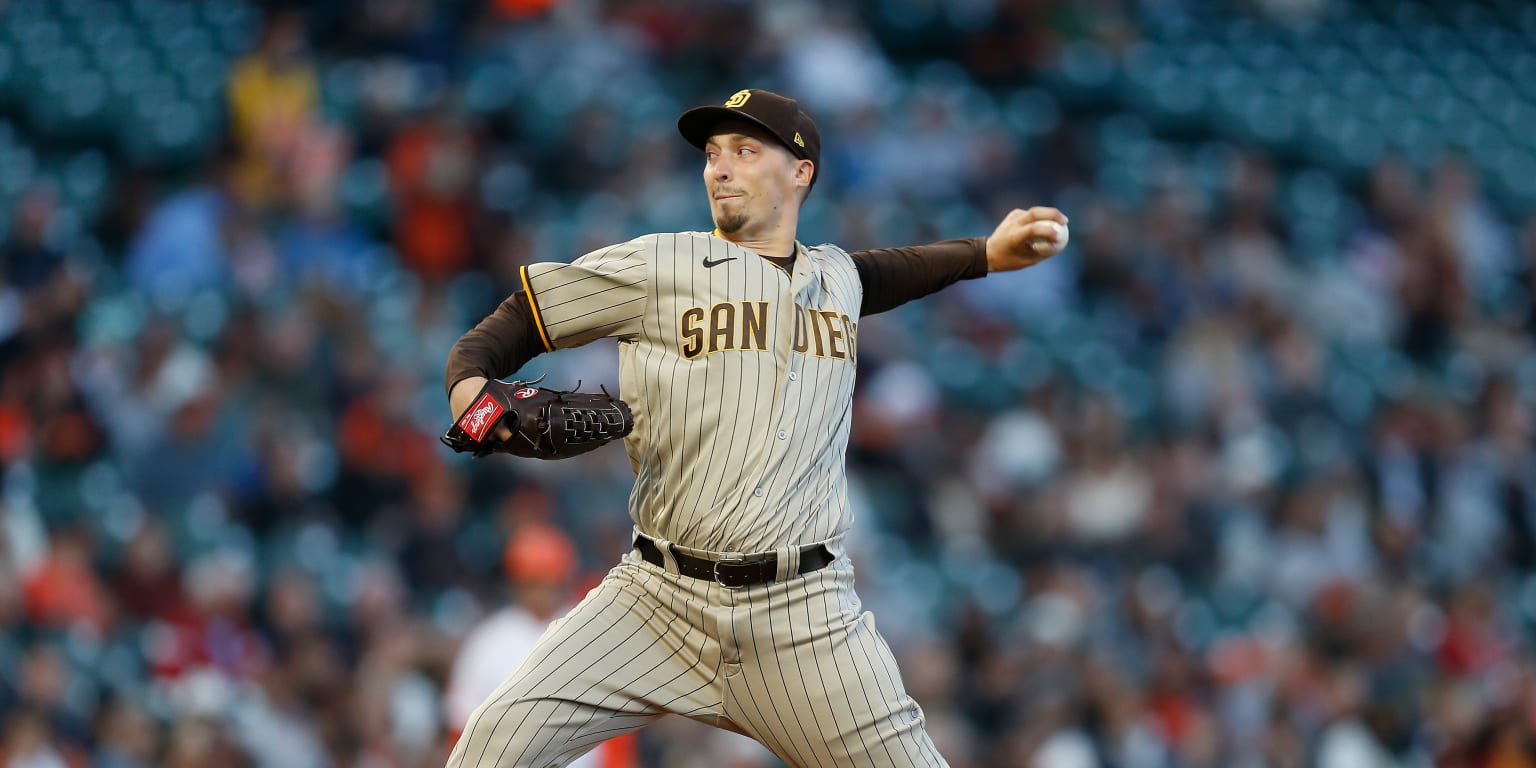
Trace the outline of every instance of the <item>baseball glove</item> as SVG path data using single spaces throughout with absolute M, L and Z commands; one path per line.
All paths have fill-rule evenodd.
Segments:
M 482 388 L 471 405 L 440 439 L 456 452 L 470 452 L 477 458 L 494 453 L 508 453 L 517 456 L 552 460 L 576 456 L 628 435 L 634 426 L 633 416 L 627 404 L 606 393 L 586 393 L 536 387 L 538 380 L 505 382 L 490 378 Z M 513 433 L 504 440 L 497 437 L 498 427 L 504 424 Z

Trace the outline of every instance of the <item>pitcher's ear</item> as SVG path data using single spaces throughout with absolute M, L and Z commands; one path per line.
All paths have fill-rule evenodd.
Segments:
M 809 187 L 815 175 L 815 165 L 812 161 L 798 158 L 795 177 L 797 181 L 802 181 Z

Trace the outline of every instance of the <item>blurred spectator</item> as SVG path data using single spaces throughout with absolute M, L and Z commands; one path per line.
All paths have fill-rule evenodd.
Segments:
M 1122 418 L 1113 402 L 1095 398 L 1086 402 L 1082 410 L 1080 430 L 1071 436 L 1067 450 L 1069 467 L 1064 480 L 1066 522 L 1075 541 L 1091 545 L 1116 544 L 1137 535 L 1144 524 L 1151 501 L 1151 480 L 1141 468 L 1142 464 L 1127 447 L 1129 439 L 1122 429 Z
M 474 207 L 483 154 L 480 139 L 455 95 L 443 95 L 425 114 L 401 127 L 387 151 L 387 158 L 395 204 L 395 242 L 404 263 L 428 281 L 440 282 L 470 267 L 475 242 Z
M 132 286 L 162 311 L 178 314 L 198 292 L 221 290 L 228 283 L 231 260 L 226 246 L 229 221 L 237 215 L 234 201 L 228 194 L 227 161 L 216 159 L 209 163 L 202 183 L 177 191 L 155 207 L 129 245 L 124 272 Z
M 782 2 L 767 6 L 763 23 L 768 32 L 784 37 L 785 92 L 790 93 L 821 121 L 844 112 L 877 107 L 893 85 L 890 64 L 849 9 L 841 6 L 818 7 L 812 3 Z M 824 77 L 825 72 L 839 72 L 836 78 Z
M 1497 290 L 1502 280 L 1515 269 L 1513 250 L 1510 246 L 1507 230 L 1482 195 L 1478 173 L 1464 157 L 1449 153 L 1440 161 L 1433 174 L 1428 195 L 1432 224 L 1440 238 L 1455 250 L 1463 282 L 1479 296 L 1486 296 Z
M 29 620 L 35 625 L 58 630 L 79 629 L 101 637 L 110 630 L 114 618 L 112 605 L 105 587 L 99 578 L 91 562 L 93 547 L 88 533 L 83 528 L 72 527 L 54 532 L 46 557 L 26 578 L 24 596 Z
M 213 722 L 205 718 L 191 716 L 178 719 L 171 729 L 168 739 L 165 762 L 166 768 L 202 768 L 213 765 L 245 767 L 250 764 Z
M 22 709 L 14 712 L 4 723 L 3 741 L 0 741 L 0 758 L 7 768 L 68 768 L 69 764 L 65 757 L 53 744 L 47 721 L 41 714 L 31 710 Z
M 139 622 L 155 620 L 173 622 L 186 618 L 189 608 L 175 548 L 164 521 L 154 517 L 146 517 L 125 545 L 120 561 L 109 583 L 115 602 L 126 618 Z
M 202 380 L 191 384 L 181 400 L 174 405 L 164 431 L 146 446 L 146 452 L 130 465 L 129 476 L 134 487 L 151 508 L 179 512 L 200 498 L 222 506 L 214 495 L 229 480 L 235 452 L 241 449 L 223 440 L 220 421 L 227 416 L 227 401 L 211 379 L 212 374 L 201 374 Z
M 263 29 L 258 48 L 231 67 L 228 80 L 230 131 L 238 156 L 233 171 L 232 187 L 242 202 L 258 211 L 290 198 L 295 177 L 303 171 L 303 149 L 316 127 L 316 112 L 320 95 L 318 76 L 307 54 L 305 19 L 300 10 L 286 9 L 278 11 Z
M 442 718 L 438 687 L 421 669 L 425 664 L 447 660 L 436 653 L 433 633 L 425 631 L 419 622 L 412 621 L 391 631 L 373 635 L 360 661 L 351 710 L 353 724 L 364 759 L 399 760 L 409 763 L 431 765 L 441 761 L 452 746 L 442 741 Z
M 98 737 L 93 764 L 99 768 L 149 768 L 157 763 L 161 742 L 160 728 L 151 714 L 141 707 L 119 698 L 104 707 L 94 730 Z
M 290 285 L 353 300 L 363 291 L 377 265 L 372 263 L 373 245 L 360 226 L 350 219 L 340 200 L 338 186 L 351 154 L 351 141 L 347 134 L 333 127 L 317 125 L 306 133 L 306 140 L 294 149 L 296 156 L 291 182 L 291 215 L 275 228 L 273 243 L 283 276 Z
M 1273 536 L 1269 553 L 1271 580 L 1268 591 L 1296 605 L 1306 605 L 1322 590 L 1345 589 L 1365 583 L 1372 565 L 1365 517 L 1355 504 L 1359 501 L 1314 478 L 1283 491 L 1275 504 L 1277 518 L 1272 524 Z
M 290 567 L 273 574 L 266 589 L 265 598 L 259 616 L 259 622 L 270 646 L 276 649 L 283 649 L 290 644 L 299 642 L 312 635 L 323 635 L 326 628 L 322 620 L 323 598 L 318 592 L 314 580 L 300 569 Z
M 405 522 L 399 553 L 406 578 L 412 589 L 420 589 L 424 595 L 436 595 L 445 590 L 464 586 L 474 580 L 472 567 L 463 556 L 465 535 L 462 516 L 467 495 L 463 477 L 437 467 L 412 484 L 407 504 L 402 510 Z
M 59 647 L 49 640 L 43 640 L 33 644 L 22 656 L 19 671 L 19 700 L 16 712 L 20 714 L 21 731 L 38 751 L 46 751 L 35 741 L 53 745 L 68 757 L 94 742 L 88 719 L 79 710 L 86 703 L 73 694 L 78 680 L 73 669 Z
M 15 209 L 15 223 L 11 225 L 11 236 L 0 253 L 0 271 L 6 285 L 27 295 L 44 292 L 65 271 L 65 258 L 49 241 L 49 227 L 58 205 L 58 192 L 43 183 L 31 187 Z
M 107 448 L 106 433 L 99 419 L 86 403 L 84 388 L 77 385 L 71 369 L 73 364 L 72 345 L 66 336 L 54 336 L 35 348 L 30 356 L 17 365 L 27 382 L 31 397 L 27 404 L 35 424 L 36 457 L 45 482 L 52 480 L 58 483 L 49 489 L 54 493 L 38 499 L 42 513 L 49 519 L 60 523 L 79 519 L 78 488 L 69 486 L 92 461 L 102 456 Z
M 419 427 L 413 418 L 412 407 L 416 382 L 398 374 L 382 371 L 377 380 L 366 383 L 368 390 L 358 394 L 340 415 L 337 434 L 340 470 L 336 488 L 337 508 L 348 522 L 363 523 L 376 509 L 405 504 L 413 493 L 419 494 L 423 504 L 435 503 L 429 511 L 440 511 L 444 514 L 457 514 L 455 497 L 443 499 L 430 494 L 434 487 L 448 493 L 459 479 L 442 468 L 435 439 Z
M 256 686 L 233 703 L 231 715 L 233 735 L 259 768 L 290 766 L 296 768 L 322 768 L 329 763 L 322 730 L 326 723 L 322 717 L 325 696 L 340 696 L 337 658 L 324 634 L 310 633 L 292 639 L 281 646 L 272 659 L 255 673 Z
M 1491 470 L 1485 501 L 1495 508 L 1500 535 L 1489 536 L 1488 543 L 1504 557 L 1509 566 L 1519 572 L 1530 572 L 1536 565 L 1536 452 L 1532 449 L 1536 436 L 1536 419 L 1521 398 L 1516 382 L 1508 378 L 1500 377 L 1490 381 L 1483 391 L 1480 406 L 1480 416 L 1473 428 L 1482 437 L 1469 459 Z
M 1360 670 L 1345 668 L 1334 675 L 1333 706 L 1337 714 L 1335 721 L 1323 730 L 1317 750 L 1316 762 L 1319 768 L 1390 768 L 1399 764 L 1387 745 L 1382 742 L 1381 735 L 1364 719 L 1372 706 L 1367 700 L 1366 683 Z
M 266 651 L 252 624 L 250 612 L 256 586 L 251 561 L 234 551 L 211 551 L 187 563 L 183 575 L 190 610 L 184 615 L 151 625 L 147 660 L 155 675 L 184 684 L 183 694 L 190 697 L 209 695 L 218 706 L 223 706 L 227 685 L 251 678 L 258 673 L 266 662 Z
M 0 248 L 0 377 L 10 381 L 0 380 L 0 457 L 14 458 L 33 439 L 48 457 L 68 461 L 89 458 L 99 449 L 96 423 L 80 411 L 80 404 L 67 379 L 51 378 L 45 387 L 39 379 L 43 376 L 56 377 L 67 362 L 76 319 L 88 300 L 85 279 L 69 264 L 52 231 L 58 204 L 57 189 L 44 183 L 28 188 L 16 208 L 9 237 Z
M 1446 364 L 1456 342 L 1455 334 L 1469 309 L 1466 283 L 1449 241 L 1441 234 L 1421 223 L 1409 229 L 1401 246 L 1402 259 L 1397 292 L 1403 315 L 1397 343 L 1405 355 L 1421 366 L 1437 368 Z

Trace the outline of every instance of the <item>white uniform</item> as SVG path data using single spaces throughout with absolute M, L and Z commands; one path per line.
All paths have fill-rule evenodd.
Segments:
M 923 714 L 903 688 L 894 658 L 855 594 L 852 566 L 842 554 L 842 539 L 852 522 L 843 465 L 849 435 L 862 287 L 852 258 L 837 246 L 799 247 L 792 276 L 755 253 L 705 232 L 648 235 L 588 254 L 571 264 L 542 263 L 524 268 L 523 278 L 542 341 L 548 349 L 576 346 L 608 335 L 619 339 L 621 395 L 632 407 L 637 425 L 624 444 L 637 476 L 629 507 L 638 532 L 656 540 L 665 565 L 655 566 L 632 551 L 569 615 L 557 621 L 520 666 L 476 712 L 450 759 L 449 766 L 558 766 L 602 741 L 672 713 L 748 734 L 792 766 L 944 766 L 923 728 Z M 778 553 L 778 581 L 737 590 L 676 572 L 676 552 L 716 560 L 724 553 Z M 838 557 L 831 565 L 796 577 L 800 546 L 821 542 Z

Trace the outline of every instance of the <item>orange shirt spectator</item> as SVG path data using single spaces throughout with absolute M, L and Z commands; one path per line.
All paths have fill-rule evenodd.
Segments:
M 448 278 L 470 266 L 473 204 L 480 149 L 478 140 L 460 115 L 450 107 L 442 107 L 426 119 L 403 128 L 388 149 L 388 170 L 398 212 L 395 242 L 402 259 L 412 269 L 428 280 Z
M 92 568 L 89 558 L 89 545 L 83 534 L 66 530 L 54 537 L 46 558 L 26 577 L 23 596 L 29 620 L 37 624 L 50 627 L 62 627 L 83 623 L 98 632 L 105 632 L 112 621 L 112 609 L 106 590 Z

